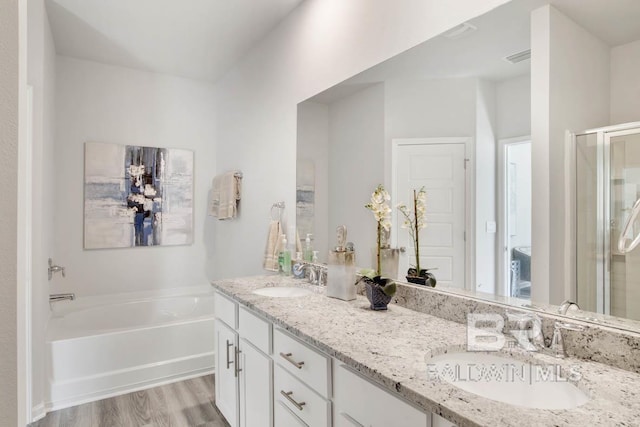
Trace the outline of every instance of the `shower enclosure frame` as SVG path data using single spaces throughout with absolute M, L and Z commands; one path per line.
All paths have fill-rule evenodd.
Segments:
M 577 138 L 581 136 L 596 134 L 596 258 L 596 312 L 611 315 L 611 262 L 612 258 L 611 243 L 611 229 L 613 222 L 611 208 L 611 193 L 610 189 L 611 175 L 611 139 L 620 136 L 640 133 L 640 121 L 591 129 L 569 134 L 570 160 L 568 178 L 571 204 L 568 216 L 571 225 L 568 230 L 572 251 L 564 254 L 572 264 L 571 273 L 572 277 L 571 298 L 576 299 L 578 292 L 578 280 L 577 233 Z

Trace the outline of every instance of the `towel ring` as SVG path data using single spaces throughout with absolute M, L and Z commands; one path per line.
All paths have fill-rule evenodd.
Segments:
M 275 221 L 276 220 L 282 222 L 282 211 L 285 207 L 285 205 L 284 201 L 280 201 L 273 204 L 271 208 L 271 219 Z M 275 217 L 274 216 L 274 209 L 278 209 L 277 215 L 279 216 Z
M 633 250 L 640 242 L 640 233 L 634 237 L 629 246 L 626 246 L 627 237 L 626 237 L 633 228 L 633 225 L 640 212 L 640 198 L 634 204 L 631 210 L 631 214 L 627 220 L 622 232 L 621 233 L 618 240 L 618 249 L 621 254 L 625 254 Z

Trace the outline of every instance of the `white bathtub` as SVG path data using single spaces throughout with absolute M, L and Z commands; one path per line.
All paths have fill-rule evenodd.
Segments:
M 174 381 L 212 373 L 214 365 L 214 347 L 213 292 L 209 286 L 156 293 L 142 293 L 82 298 L 69 302 L 65 301 L 53 303 L 53 313 L 47 330 L 47 356 L 49 380 L 49 397 L 46 410 L 53 410 Z

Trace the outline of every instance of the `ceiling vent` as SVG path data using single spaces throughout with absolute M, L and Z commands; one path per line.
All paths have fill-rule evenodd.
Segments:
M 513 54 L 504 58 L 507 62 L 514 64 L 527 60 L 531 58 L 531 49 L 527 49 L 527 50 Z
M 442 35 L 447 38 L 452 40 L 456 40 L 466 36 L 476 31 L 477 27 L 469 23 L 465 22 L 453 28 L 447 32 Z

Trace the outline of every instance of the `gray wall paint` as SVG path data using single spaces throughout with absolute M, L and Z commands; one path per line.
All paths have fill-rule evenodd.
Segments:
M 2 399 L 0 399 L 0 419 L 5 426 L 17 426 L 17 378 L 16 331 L 17 231 L 17 168 L 18 146 L 18 77 L 19 73 L 18 58 L 18 2 L 14 0 L 3 0 L 0 9 L 0 91 L 0 148 L 0 191 L 2 203 L 0 203 L 0 259 L 1 272 L 0 277 L 0 288 L 3 294 L 0 303 L 0 381 L 2 392 Z

